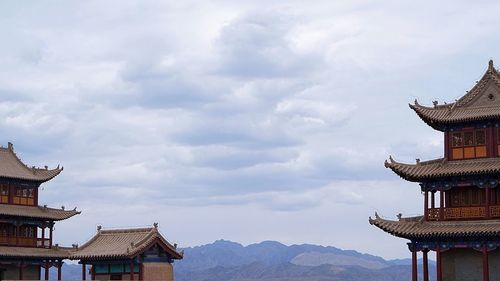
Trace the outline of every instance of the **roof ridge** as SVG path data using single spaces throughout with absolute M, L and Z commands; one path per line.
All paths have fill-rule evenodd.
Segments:
M 456 103 L 458 107 L 462 107 L 468 104 L 477 97 L 489 81 L 490 79 L 495 80 L 494 82 L 499 86 L 500 86 L 499 81 L 493 78 L 498 78 L 498 74 L 495 68 L 494 67 L 493 62 L 494 61 L 490 60 L 486 71 L 481 78 L 465 95 L 458 99 Z
M 111 229 L 101 229 L 100 232 L 102 234 L 123 233 L 128 233 L 147 232 L 152 232 L 150 231 L 155 228 L 150 227 L 142 227 L 140 228 L 129 228 Z
M 393 156 L 389 156 L 389 161 L 385 160 L 385 164 L 384 162 L 386 168 L 390 167 L 393 165 L 401 165 L 414 166 L 419 165 L 419 166 L 432 164 L 436 163 L 441 162 L 445 159 L 444 157 L 428 160 L 424 161 L 420 161 L 420 159 L 416 159 L 416 163 L 415 164 L 399 162 L 395 160 L 391 157 Z

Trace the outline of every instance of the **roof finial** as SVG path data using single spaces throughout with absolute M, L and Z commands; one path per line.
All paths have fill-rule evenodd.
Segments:
M 8 142 L 8 149 L 12 151 L 15 150 L 13 148 L 13 144 L 10 142 Z
M 97 231 L 101 231 L 102 227 L 103 226 L 99 225 L 97 227 Z
M 157 229 L 158 227 L 158 223 L 156 222 L 154 223 L 153 224 L 154 228 Z
M 492 59 L 490 59 L 489 62 L 488 70 L 491 71 L 495 71 L 494 64 Z

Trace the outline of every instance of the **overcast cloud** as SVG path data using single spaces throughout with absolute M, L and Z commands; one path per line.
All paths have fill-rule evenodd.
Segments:
M 81 243 L 93 235 L 98 224 L 108 227 L 145 226 L 157 221 L 167 238 L 184 246 L 193 246 L 224 238 L 247 244 L 268 239 L 288 243 L 315 243 L 353 249 L 390 258 L 409 258 L 404 241 L 390 236 L 368 224 L 368 217 L 375 212 L 393 218 L 398 213 L 412 215 L 421 213 L 422 201 L 418 185 L 405 182 L 383 167 L 383 161 L 390 155 L 407 162 L 442 157 L 442 135 L 426 126 L 406 105 L 417 97 L 422 103 L 452 101 L 465 93 L 483 73 L 490 58 L 499 59 L 498 4 L 492 1 L 411 1 L 191 1 L 3 1 L 0 5 L 0 143 L 13 142 L 18 155 L 29 165 L 64 165 L 64 173 L 44 185 L 40 203 L 55 206 L 78 207 L 83 214 L 56 225 L 56 240 L 62 244 Z

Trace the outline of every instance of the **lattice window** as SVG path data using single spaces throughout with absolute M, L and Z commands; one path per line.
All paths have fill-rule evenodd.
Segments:
M 455 160 L 462 159 L 469 159 L 474 158 L 487 157 L 486 138 L 486 133 L 484 129 L 480 129 L 478 130 L 469 130 L 461 132 L 453 132 L 451 135 L 451 147 L 452 145 L 451 154 L 451 158 Z M 500 136 L 500 130 L 499 132 L 499 138 Z

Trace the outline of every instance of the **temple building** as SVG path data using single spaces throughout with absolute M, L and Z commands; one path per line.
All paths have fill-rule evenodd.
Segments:
M 82 280 L 86 280 L 86 264 L 90 265 L 91 277 L 92 280 L 152 280 L 173 281 L 173 271 L 172 264 L 175 259 L 182 259 L 184 255 L 176 250 L 176 245 L 172 245 L 164 239 L 157 229 L 157 223 L 151 228 L 121 229 L 103 230 L 100 226 L 96 235 L 85 244 L 80 247 L 71 255 L 71 259 L 79 260 L 82 265 Z
M 374 219 L 370 218 L 369 222 L 382 230 L 395 236 L 408 239 L 408 247 L 412 254 L 412 281 L 418 280 L 417 257 L 422 254 L 423 263 L 421 272 L 425 281 L 429 281 L 428 258 L 429 250 L 436 253 L 437 280 L 453 281 L 500 280 L 500 179 L 500 75 L 490 61 L 486 72 L 471 90 L 455 102 L 441 105 L 436 102 L 430 107 L 420 105 L 417 101 L 411 107 L 424 122 L 434 129 L 444 133 L 444 157 L 428 161 L 417 160 L 413 165 L 397 162 L 391 157 L 385 162 L 385 166 L 407 181 L 419 183 L 423 196 L 423 216 L 405 218 L 398 214 L 398 220 L 390 220 L 382 218 L 376 214 Z
M 7 148 L 0 147 L 0 280 L 49 280 L 49 270 L 52 266 L 57 268 L 57 281 L 62 279 L 61 267 L 64 259 L 79 260 L 82 265 L 82 280 L 86 279 L 89 271 L 91 280 L 173 280 L 172 262 L 183 258 L 183 253 L 178 251 L 175 244 L 171 245 L 159 232 L 156 224 L 150 228 L 140 228 L 109 230 L 103 230 L 100 226 L 96 235 L 82 246 L 62 247 L 54 243 L 54 222 L 67 219 L 81 213 L 75 209 L 67 210 L 63 207 L 58 209 L 39 205 L 38 199 L 39 189 L 42 183 L 46 182 L 57 176 L 63 169 L 58 167 L 54 169 L 30 167 L 24 164 L 14 152 L 13 146 L 10 142 Z

